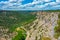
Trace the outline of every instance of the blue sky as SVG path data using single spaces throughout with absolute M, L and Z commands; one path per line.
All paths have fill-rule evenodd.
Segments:
M 0 0 L 0 10 L 55 10 L 59 9 L 60 11 L 60 0 Z

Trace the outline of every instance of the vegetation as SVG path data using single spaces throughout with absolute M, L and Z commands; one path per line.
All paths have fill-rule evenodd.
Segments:
M 11 29 L 10 31 L 15 31 L 13 30 L 17 27 L 20 27 L 22 25 L 27 25 L 25 24 L 29 23 L 35 19 L 35 15 L 32 15 L 32 12 L 23 12 L 19 11 L 21 12 L 17 11 L 2 11 L 4 12 L 0 11 L 0 26 L 4 26 L 3 27 Z
M 16 28 L 20 27 L 29 23 L 36 19 L 36 15 L 32 13 L 35 13 L 33 12 L 25 11 L 27 12 L 19 11 L 0 11 L 0 27 L 6 28 L 10 29 L 9 30 L 8 34 L 10 32 L 11 34 L 14 30 L 15 31 L 18 33 L 14 38 L 11 39 L 14 40 L 25 40 L 26 34 L 27 33 L 23 30 L 16 31 Z
M 43 37 L 42 40 L 52 40 L 48 37 Z
M 60 12 L 60 10 L 43 10 L 46 12 Z
M 26 36 L 26 31 L 22 29 L 18 29 L 20 30 L 16 30 L 16 31 L 18 34 L 13 38 L 11 39 L 14 40 L 25 40 Z
M 57 22 L 58 25 L 54 28 L 55 32 L 55 36 L 54 34 L 55 38 L 58 38 L 60 35 L 60 15 L 59 13 L 58 18 L 59 18 Z

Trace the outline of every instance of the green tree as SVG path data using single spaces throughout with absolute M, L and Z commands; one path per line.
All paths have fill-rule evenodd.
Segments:
M 26 36 L 26 32 L 23 30 L 17 31 L 18 35 L 17 35 L 13 38 L 11 39 L 14 40 L 25 40 Z

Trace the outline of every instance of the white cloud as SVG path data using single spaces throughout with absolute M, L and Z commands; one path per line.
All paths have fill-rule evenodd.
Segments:
M 43 0 L 46 2 L 50 2 L 52 0 Z
M 60 5 L 58 5 L 59 4 L 60 0 L 56 0 L 56 2 L 51 2 L 52 0 L 33 0 L 33 2 L 29 3 L 23 5 L 23 6 L 21 2 L 25 0 L 9 0 L 9 1 L 1 1 L 0 4 L 5 4 L 4 6 L 2 6 L 2 9 L 5 9 L 9 7 L 9 8 L 12 8 L 12 9 L 23 9 L 24 7 L 25 9 L 37 9 L 38 10 L 38 9 L 44 9 L 44 8 L 46 9 L 47 6 L 47 9 L 50 9 L 48 7 L 49 4 L 51 7 L 55 7 L 56 8 L 59 7 L 60 8 Z M 15 2 L 14 4 L 13 2 Z M 44 3 L 45 1 L 46 3 Z M 32 7 L 34 5 L 34 7 Z M 38 4 L 40 4 L 38 5 Z M 43 3 L 44 3 L 44 4 Z M 15 5 L 15 6 L 14 6 Z M 57 5 L 58 5 L 58 6 Z
M 34 1 L 32 2 L 21 6 L 26 7 L 27 7 L 39 4 L 40 3 L 42 2 L 40 1 Z
M 52 6 L 56 8 L 57 7 L 57 8 L 60 7 L 60 5 L 56 5 L 56 6 Z
M 53 5 L 57 5 L 59 3 L 53 2 L 48 3 L 53 6 Z
M 53 2 L 48 2 L 50 3 L 46 3 L 45 5 L 49 5 L 54 6 L 58 4 L 59 3 Z
M 48 2 L 53 1 L 51 0 L 37 0 L 37 1 Z
M 25 0 L 9 0 L 9 2 L 14 2 L 19 3 Z
M 60 3 L 60 0 L 56 0 L 57 3 Z
M 18 0 L 9 0 L 9 2 L 16 2 Z
M 6 4 L 9 2 L 7 1 L 3 2 L 5 1 L 1 1 L 0 4 L 3 4 L 1 3 Z

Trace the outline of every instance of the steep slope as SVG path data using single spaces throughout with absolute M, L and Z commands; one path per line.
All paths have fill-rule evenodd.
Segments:
M 58 16 L 58 12 L 37 12 L 37 18 L 33 23 L 30 27 L 29 25 L 30 29 L 27 33 L 27 35 L 26 40 L 48 40 L 49 38 L 49 40 L 58 40 L 54 38 L 54 29 L 55 25 L 57 25 Z M 43 39 L 44 37 L 48 38 L 48 39 L 44 39 Z

